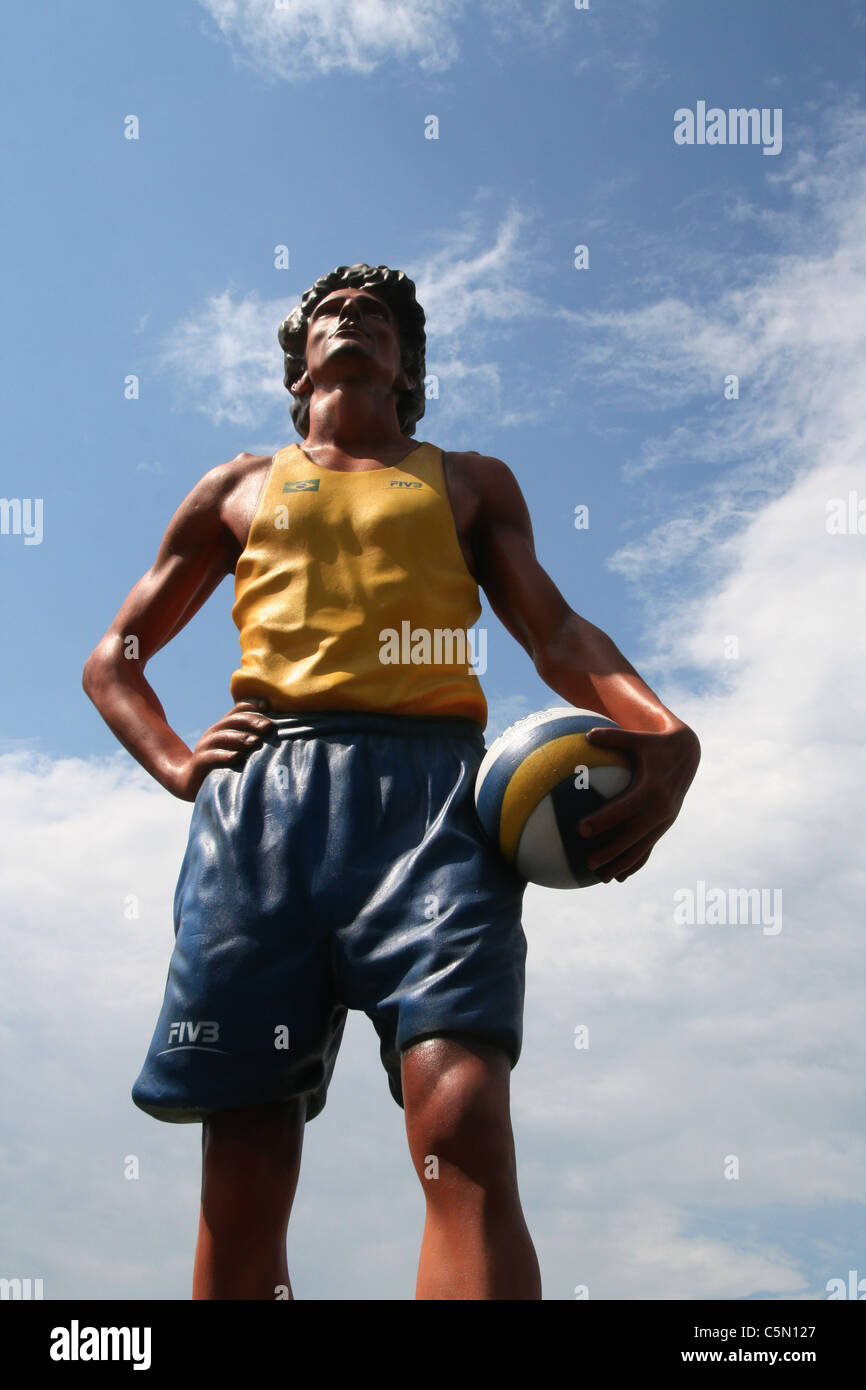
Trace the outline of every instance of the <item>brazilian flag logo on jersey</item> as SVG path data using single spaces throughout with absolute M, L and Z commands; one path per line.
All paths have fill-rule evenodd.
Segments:
M 309 491 L 318 490 L 320 481 L 319 478 L 308 479 L 285 482 L 282 490 L 283 492 L 302 491 Z

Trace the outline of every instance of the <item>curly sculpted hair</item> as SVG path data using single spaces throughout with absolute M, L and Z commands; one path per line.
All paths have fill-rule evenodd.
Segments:
M 333 291 L 344 287 L 368 289 L 389 306 L 397 322 L 400 338 L 402 367 L 415 383 L 410 389 L 397 391 L 396 411 L 401 430 L 408 435 L 414 435 L 416 423 L 425 413 L 425 315 L 415 296 L 415 284 L 402 272 L 383 265 L 372 267 L 364 262 L 349 267 L 341 266 L 316 280 L 278 330 L 278 339 L 284 353 L 284 384 L 287 390 L 300 378 L 306 367 L 305 352 L 307 329 L 311 314 L 320 301 Z M 291 414 L 296 430 L 303 439 L 309 431 L 309 397 L 292 397 Z

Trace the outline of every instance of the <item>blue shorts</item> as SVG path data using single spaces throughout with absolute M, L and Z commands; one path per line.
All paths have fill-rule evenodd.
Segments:
M 526 881 L 502 859 L 479 825 L 474 804 L 474 782 L 485 748 L 482 726 L 469 719 L 331 711 L 272 716 L 273 727 L 240 767 L 212 769 L 198 790 L 174 902 L 175 939 L 162 1011 L 132 1098 L 139 1108 L 164 1121 L 196 1122 L 216 1111 L 305 1097 L 307 1121 L 322 1111 L 349 1008 L 364 1011 L 376 1027 L 392 1096 L 402 1106 L 400 1052 L 421 1037 L 448 1034 L 501 1047 L 515 1066 L 521 1052 L 526 942 L 520 917 Z

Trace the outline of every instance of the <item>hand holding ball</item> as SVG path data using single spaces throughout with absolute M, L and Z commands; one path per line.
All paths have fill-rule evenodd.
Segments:
M 627 789 L 633 776 L 632 760 L 625 752 L 592 744 L 585 736 L 593 728 L 619 728 L 614 721 L 590 711 L 569 706 L 546 709 L 514 723 L 492 743 L 478 769 L 475 791 L 476 808 L 482 826 L 508 862 L 528 881 L 555 888 L 587 887 L 602 881 L 587 867 L 586 858 L 616 831 L 589 839 L 579 834 L 578 823 Z

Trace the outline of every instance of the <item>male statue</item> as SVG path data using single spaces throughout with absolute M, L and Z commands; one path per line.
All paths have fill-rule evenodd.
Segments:
M 285 1239 L 299 1173 L 304 1126 L 323 1109 L 348 1009 L 364 1010 L 376 1028 L 391 1093 L 404 1110 L 409 1151 L 427 1203 L 416 1289 L 417 1299 L 540 1299 L 539 1266 L 520 1206 L 509 1104 L 510 1073 L 521 1053 L 526 943 L 520 916 L 525 883 L 484 837 L 474 811 L 473 782 L 485 749 L 486 701 L 472 663 L 383 660 L 383 631 L 468 632 L 481 613 L 478 586 L 552 691 L 573 705 L 595 710 L 622 725 L 592 738 L 631 753 L 637 773 L 629 790 L 591 818 L 591 833 L 617 832 L 589 861 L 604 882 L 634 874 L 676 817 L 701 756 L 696 735 L 662 704 L 603 632 L 572 610 L 535 556 L 529 511 L 507 464 L 476 452 L 449 452 L 412 438 L 425 406 L 425 317 L 403 272 L 358 263 L 319 278 L 279 330 L 293 419 L 301 441 L 264 457 L 245 453 L 208 471 L 176 510 L 150 570 L 135 585 L 85 666 L 83 687 L 121 743 L 168 791 L 195 804 L 174 904 L 175 943 L 160 1017 L 132 1099 L 161 1121 L 202 1122 L 201 1212 L 193 1279 L 193 1299 L 292 1298 Z M 143 671 L 149 658 L 177 634 L 228 574 L 233 574 L 242 663 L 229 682 L 235 705 L 189 749 L 173 730 Z M 137 635 L 139 660 L 126 660 L 124 638 Z

